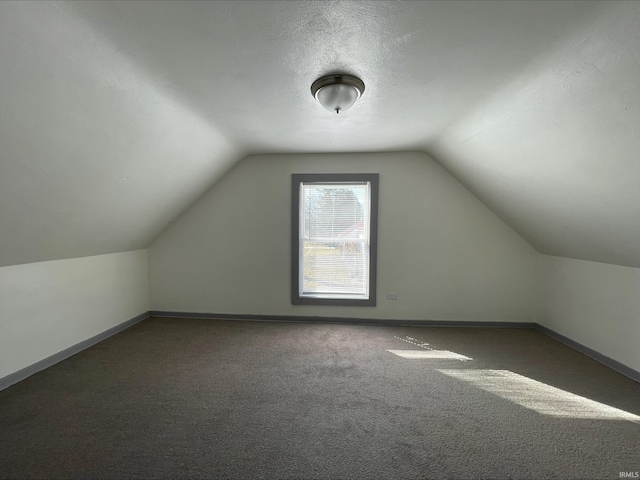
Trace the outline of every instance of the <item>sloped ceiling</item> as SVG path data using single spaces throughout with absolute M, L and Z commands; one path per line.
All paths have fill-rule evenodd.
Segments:
M 640 267 L 640 2 L 110 2 L 0 3 L 0 265 L 143 248 L 237 160 L 250 153 L 423 150 L 431 155 L 542 253 Z M 323 110 L 312 98 L 308 88 L 317 77 L 331 72 L 350 72 L 366 81 L 366 93 L 352 109 L 336 117 Z

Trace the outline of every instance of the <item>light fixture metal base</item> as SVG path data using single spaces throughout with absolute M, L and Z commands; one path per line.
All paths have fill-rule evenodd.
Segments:
M 336 74 L 334 75 L 330 75 L 317 79 L 311 86 L 311 94 L 317 99 L 316 93 L 322 88 L 329 85 L 340 84 L 348 85 L 354 87 L 358 90 L 360 96 L 365 92 L 365 83 L 357 77 L 345 74 Z

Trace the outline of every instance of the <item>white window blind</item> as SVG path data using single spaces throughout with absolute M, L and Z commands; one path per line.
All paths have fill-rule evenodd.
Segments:
M 370 238 L 371 182 L 345 183 L 304 183 L 300 183 L 299 236 L 299 293 L 301 297 L 324 298 L 357 299 L 369 298 Z

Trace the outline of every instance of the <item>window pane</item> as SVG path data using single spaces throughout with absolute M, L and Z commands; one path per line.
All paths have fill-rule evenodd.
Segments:
M 302 210 L 304 229 L 303 235 L 307 238 L 351 238 L 360 239 L 368 237 L 368 228 L 365 224 L 366 217 L 365 213 L 368 208 L 368 184 L 354 185 L 331 185 L 303 184 L 303 197 L 304 209 Z
M 368 250 L 364 242 L 339 242 L 328 244 L 321 242 L 305 241 L 303 245 L 303 277 L 302 294 L 313 296 L 321 294 L 344 294 L 367 295 L 368 263 Z
M 331 184 L 303 183 L 301 192 L 300 227 L 300 257 L 301 271 L 300 292 L 301 296 L 320 297 L 325 296 L 339 298 L 367 298 L 369 293 L 369 233 L 370 187 L 369 183 L 346 184 Z

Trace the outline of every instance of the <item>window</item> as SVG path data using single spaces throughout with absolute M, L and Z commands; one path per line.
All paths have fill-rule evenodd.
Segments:
M 376 306 L 376 267 L 378 174 L 294 174 L 292 180 L 292 304 Z

